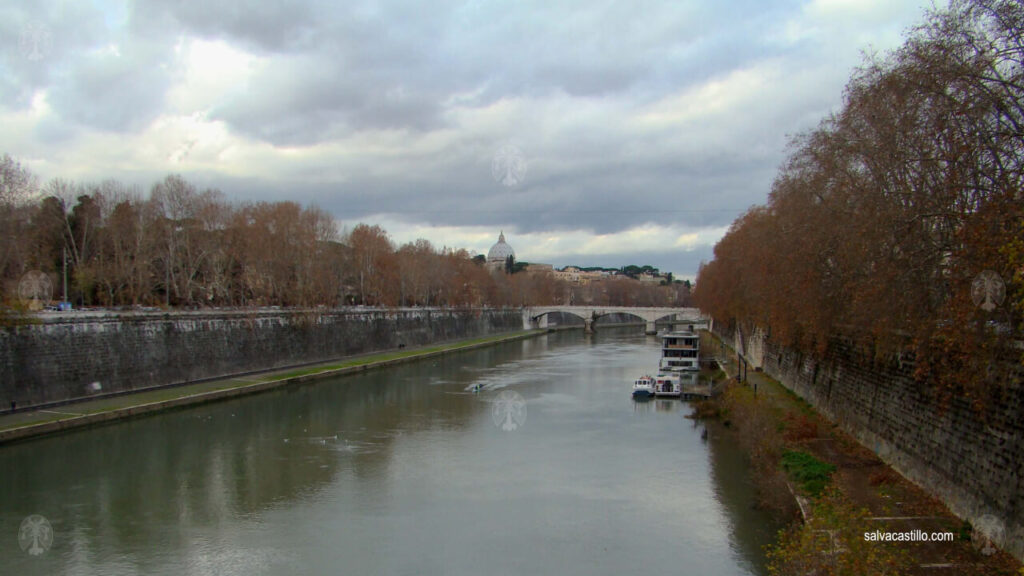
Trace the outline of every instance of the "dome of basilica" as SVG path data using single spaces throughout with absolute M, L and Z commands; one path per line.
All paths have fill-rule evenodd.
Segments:
M 502 231 L 499 236 L 498 241 L 490 249 L 487 256 L 487 263 L 504 263 L 510 255 L 515 259 L 515 253 L 511 246 L 505 242 L 505 238 Z

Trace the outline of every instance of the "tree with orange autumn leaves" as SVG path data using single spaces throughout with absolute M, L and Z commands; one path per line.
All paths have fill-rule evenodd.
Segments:
M 589 303 L 664 305 L 681 303 L 690 294 L 676 286 L 648 286 L 632 280 L 609 281 L 606 286 L 572 287 L 548 274 L 492 272 L 465 250 L 437 248 L 424 238 L 397 247 L 381 226 L 359 224 L 347 232 L 339 232 L 333 217 L 318 207 L 303 207 L 293 202 L 229 203 L 218 190 L 200 190 L 179 175 L 169 176 L 154 185 L 147 196 L 113 180 L 89 186 L 57 179 L 40 188 L 33 175 L 7 154 L 0 159 L 0 302 L 16 306 L 18 281 L 29 271 L 40 270 L 49 276 L 54 287 L 60 286 L 66 255 L 69 281 L 69 299 L 77 305 L 193 307 L 216 306 L 507 306 L 566 303 L 578 298 Z M 62 297 L 59 287 L 52 296 Z
M 902 356 L 916 358 L 916 376 L 950 390 L 968 391 L 1014 376 L 1004 361 L 1021 340 L 1024 312 L 1024 7 L 1010 0 L 954 0 L 947 9 L 930 11 L 924 23 L 912 30 L 903 46 L 887 56 L 870 59 L 847 84 L 843 108 L 822 122 L 818 128 L 794 138 L 788 158 L 776 178 L 766 205 L 754 207 L 738 219 L 714 249 L 714 259 L 701 267 L 693 296 L 701 307 L 721 321 L 765 330 L 776 343 L 822 355 L 835 335 L 853 335 L 876 360 Z M 1005 299 L 997 306 L 979 306 L 976 279 L 986 270 L 994 271 L 1005 285 Z

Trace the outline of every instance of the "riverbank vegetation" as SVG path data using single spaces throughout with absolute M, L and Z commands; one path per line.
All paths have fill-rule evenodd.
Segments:
M 695 403 L 692 417 L 710 422 L 718 421 L 749 457 L 752 482 L 759 505 L 789 524 L 766 553 L 770 575 L 808 574 L 837 575 L 888 574 L 916 574 L 921 564 L 953 564 L 958 574 L 1019 576 L 1020 564 L 1006 553 L 986 554 L 980 551 L 988 540 L 955 517 L 945 506 L 905 479 L 851 437 L 816 413 L 807 403 L 762 372 L 748 372 L 746 383 L 730 378 L 719 395 L 711 400 Z M 905 531 L 924 526 L 927 530 L 958 533 L 956 541 L 932 545 L 922 543 L 867 541 L 864 533 Z M 735 355 L 705 331 L 701 347 L 707 350 L 717 349 L 729 375 L 737 374 Z
M 341 231 L 332 216 L 320 208 L 289 202 L 231 203 L 219 190 L 201 190 L 180 176 L 172 175 L 153 185 L 148 194 L 116 181 L 88 184 L 55 179 L 40 187 L 33 173 L 6 154 L 0 158 L 0 302 L 14 303 L 26 272 L 41 271 L 28 296 L 40 299 L 38 292 L 47 292 L 59 299 L 63 294 L 63 272 L 67 269 L 68 299 L 76 305 L 189 307 L 204 306 L 488 306 L 544 305 L 571 301 L 584 304 L 639 306 L 680 305 L 690 297 L 687 284 L 650 285 L 621 275 L 582 285 L 559 280 L 549 273 L 492 273 L 485 265 L 485 257 L 454 248 L 437 248 L 424 238 L 397 246 L 382 227 L 362 223 Z
M 807 452 L 796 450 L 788 450 L 783 452 L 780 460 L 782 469 L 804 493 L 814 497 L 819 497 L 831 480 L 831 475 L 837 470 L 833 465 L 823 462 Z
M 793 138 L 790 154 L 775 179 L 767 204 L 753 208 L 738 219 L 714 249 L 714 259 L 700 268 L 694 295 L 699 306 L 719 320 L 765 331 L 774 342 L 812 354 L 823 354 L 836 333 L 856 336 L 869 358 L 914 358 L 915 376 L 946 389 L 1003 381 L 1013 375 L 999 361 L 1024 334 L 1024 68 L 1024 5 L 1016 0 L 954 0 L 946 9 L 933 9 L 896 52 L 869 57 L 847 85 L 843 107 L 813 130 Z
M 877 529 L 877 523 L 871 521 L 868 510 L 856 506 L 838 490 L 830 489 L 817 499 L 807 522 L 793 525 L 781 534 L 778 544 L 769 550 L 769 574 L 774 576 L 805 575 L 851 576 L 874 575 L 896 576 L 913 573 L 914 562 L 907 549 L 888 543 L 867 541 L 862 535 Z
M 906 555 L 892 545 L 872 543 L 871 550 L 866 550 L 861 535 L 866 531 L 868 511 L 857 506 L 838 488 L 833 478 L 837 467 L 811 454 L 811 447 L 820 442 L 819 430 L 827 430 L 813 413 L 784 393 L 773 383 L 763 383 L 756 394 L 753 388 L 731 380 L 721 395 L 707 403 L 695 413 L 722 419 L 750 460 L 751 472 L 759 504 L 790 524 L 779 535 L 779 539 L 767 552 L 769 573 L 781 575 L 796 574 L 860 575 L 865 574 L 902 574 L 909 565 Z M 797 499 L 803 500 L 807 509 L 801 512 Z

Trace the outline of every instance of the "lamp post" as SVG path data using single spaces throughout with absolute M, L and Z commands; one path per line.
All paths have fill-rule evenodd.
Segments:
M 63 289 L 62 304 L 68 302 L 67 289 L 67 248 L 65 245 L 63 248 Z

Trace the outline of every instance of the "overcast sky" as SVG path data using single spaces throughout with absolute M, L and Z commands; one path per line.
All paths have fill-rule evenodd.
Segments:
M 265 1 L 243 9 L 228 1 L 5 1 L 0 28 L 0 148 L 28 165 L 44 182 L 55 177 L 91 182 L 113 177 L 145 189 L 168 173 L 179 173 L 201 187 L 218 187 L 234 200 L 291 200 L 316 204 L 332 212 L 343 227 L 362 222 L 382 225 L 398 243 L 424 237 L 435 243 L 485 253 L 502 228 L 520 260 L 589 266 L 651 265 L 691 278 L 733 219 L 750 205 L 764 202 L 789 136 L 812 127 L 841 104 L 843 87 L 865 51 L 883 52 L 899 45 L 907 28 L 921 21 L 927 2 L 920 0 L 745 0 L 462 2 Z

